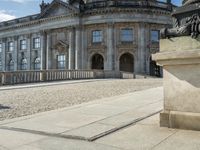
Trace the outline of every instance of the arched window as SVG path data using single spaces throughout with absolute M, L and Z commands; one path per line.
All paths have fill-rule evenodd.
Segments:
M 40 70 L 40 65 L 41 67 L 40 62 L 40 58 L 37 57 L 34 62 L 34 69 L 36 70 Z
M 14 61 L 11 59 L 9 62 L 8 67 L 8 71 L 14 71 Z
M 21 63 L 21 70 L 27 70 L 27 59 L 26 58 L 22 58 Z

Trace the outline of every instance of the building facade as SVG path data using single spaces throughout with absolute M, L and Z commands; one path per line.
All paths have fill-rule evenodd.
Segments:
M 54 0 L 50 3 L 42 2 L 40 6 L 41 12 L 38 14 L 16 19 L 0 23 L 0 71 L 32 70 L 67 69 L 98 69 L 133 72 L 137 73 L 155 75 L 159 75 L 159 69 L 151 59 L 151 54 L 159 51 L 159 29 L 171 26 L 172 22 L 171 14 L 173 7 L 170 1 L 165 2 L 161 2 L 154 0 L 95 0 Z

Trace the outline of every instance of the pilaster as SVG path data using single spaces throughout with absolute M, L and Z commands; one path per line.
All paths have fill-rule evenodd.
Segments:
M 17 71 L 18 69 L 18 36 L 15 36 L 14 39 L 14 50 L 13 54 L 14 66 L 14 71 Z
M 146 72 L 146 46 L 147 46 L 146 43 L 147 43 L 146 40 L 146 32 L 147 32 L 145 28 L 145 23 L 141 22 L 143 23 L 139 23 L 138 36 L 138 45 L 137 58 L 135 62 L 135 71 L 136 73 L 140 73 L 145 74 Z
M 104 65 L 105 70 L 113 70 L 114 68 L 114 25 L 113 23 L 109 23 L 108 25 L 107 32 L 107 60 L 105 62 L 105 67 Z
M 2 41 L 2 48 L 3 48 L 2 52 L 2 56 L 1 61 L 2 59 L 2 71 L 6 71 L 6 44 L 7 42 L 5 37 Z
M 76 37 L 75 41 L 76 39 L 75 44 L 76 42 L 75 47 L 75 68 L 76 70 L 81 69 L 81 61 L 82 63 L 81 58 L 81 28 L 82 27 L 78 26 L 76 28 Z
M 68 65 L 68 69 L 72 70 L 75 69 L 75 30 L 72 26 L 69 30 L 69 50 L 68 54 L 69 58 L 68 63 L 69 61 Z
M 51 34 L 49 30 L 47 31 L 46 32 L 46 42 L 45 40 L 46 44 L 46 67 L 47 71 L 49 69 L 51 69 L 51 60 L 52 62 L 51 57 Z
M 27 66 L 27 70 L 31 70 L 31 34 L 28 34 L 27 37 L 27 64 L 28 62 Z
M 41 70 L 45 70 L 46 68 L 46 33 L 43 31 L 40 32 L 41 46 Z

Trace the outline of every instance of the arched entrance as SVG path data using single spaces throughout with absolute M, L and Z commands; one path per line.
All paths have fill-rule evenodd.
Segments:
M 158 65 L 157 65 L 155 61 L 152 60 L 152 58 L 150 58 L 150 75 L 153 76 L 161 77 L 161 71 L 160 73 L 161 69 Z
M 130 72 L 134 72 L 134 59 L 133 55 L 129 53 L 127 53 L 123 54 L 120 58 L 120 71 Z
M 92 69 L 103 70 L 104 70 L 104 60 L 103 56 L 99 54 L 95 54 L 92 58 Z

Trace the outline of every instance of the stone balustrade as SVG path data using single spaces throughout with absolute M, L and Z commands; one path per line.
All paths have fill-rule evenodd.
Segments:
M 46 82 L 50 81 L 69 80 L 88 79 L 95 79 L 114 78 L 131 79 L 135 78 L 135 74 L 133 73 L 123 72 L 119 71 L 99 70 L 45 70 L 43 71 L 24 71 L 4 72 L 0 72 L 0 85 L 7 85 L 20 84 L 27 83 Z
M 124 1 L 118 0 L 101 0 L 103 1 L 98 1 L 87 3 L 84 5 L 84 10 L 89 10 L 98 8 L 113 7 L 128 7 L 143 8 L 147 7 L 163 9 L 163 10 L 167 10 L 171 11 L 172 9 L 172 4 L 170 3 L 159 1 L 148 1 L 144 0 L 136 1 L 128 0 Z

